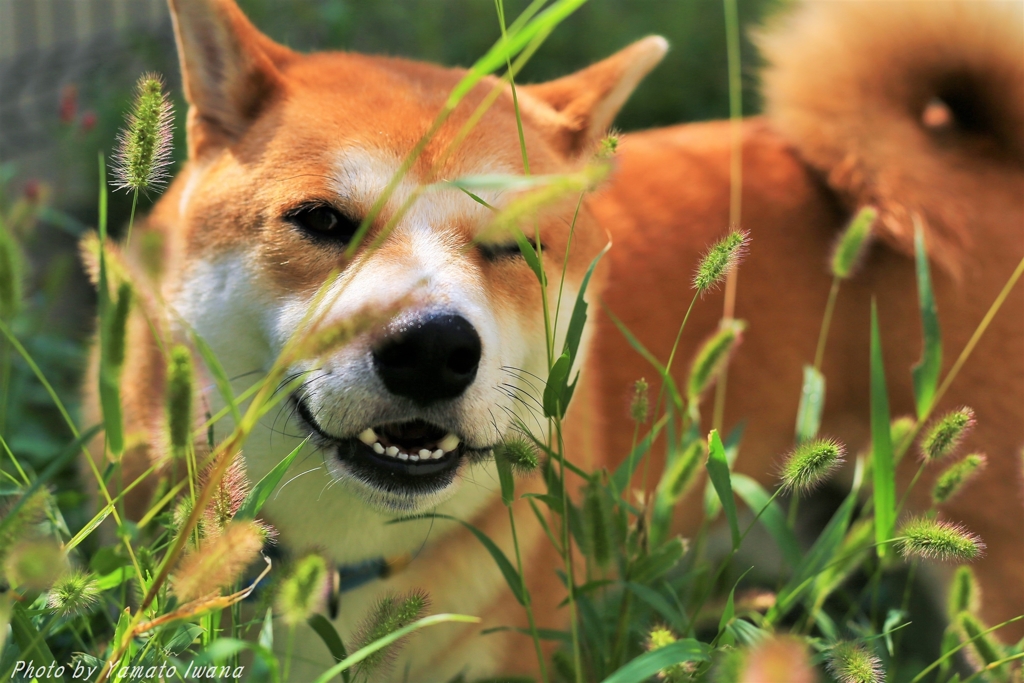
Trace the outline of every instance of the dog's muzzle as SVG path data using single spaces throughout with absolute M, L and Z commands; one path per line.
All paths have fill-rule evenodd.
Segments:
M 396 404 L 407 406 L 408 419 L 396 421 L 393 416 L 378 424 L 354 426 L 359 432 L 348 431 L 346 436 L 332 435 L 321 421 L 304 396 L 297 394 L 294 398 L 297 414 L 353 476 L 378 490 L 410 495 L 435 493 L 451 484 L 465 456 L 484 456 L 490 447 L 474 448 L 467 444 L 444 415 L 448 412 L 446 405 L 461 397 L 475 380 L 482 354 L 481 338 L 468 320 L 460 315 L 435 313 L 399 323 L 374 345 L 371 354 L 374 371 Z M 426 420 L 426 416 L 443 420 L 448 426 Z

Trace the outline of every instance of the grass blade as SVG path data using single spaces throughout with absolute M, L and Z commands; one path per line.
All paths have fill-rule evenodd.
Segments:
M 35 628 L 20 604 L 15 604 L 12 610 L 10 624 L 11 634 L 15 643 L 20 647 L 22 659 L 36 659 L 40 666 L 47 666 L 54 663 L 55 659 L 46 642 L 44 635 Z
M 666 423 L 666 415 L 656 423 L 647 436 L 633 448 L 630 454 L 619 466 L 610 478 L 610 483 L 617 495 L 626 490 L 637 468 L 651 447 L 659 433 Z
M 676 607 L 672 605 L 657 591 L 649 587 L 633 582 L 625 582 L 626 588 L 657 612 L 678 632 L 684 633 L 688 630 L 686 617 Z
M 810 587 L 821 570 L 832 561 L 841 546 L 858 500 L 856 491 L 852 491 L 846 498 L 817 539 L 791 578 L 779 593 L 775 603 L 766 614 L 765 621 L 769 623 L 777 623 L 778 619 L 785 616 L 805 591 Z
M 506 455 L 499 449 L 495 449 L 495 463 L 498 473 L 503 504 L 510 507 L 514 500 L 514 478 L 511 465 Z
M 598 263 L 611 247 L 610 241 L 592 261 L 584 277 L 575 302 L 568 327 L 565 342 L 564 350 L 568 352 L 571 360 L 575 361 L 587 317 L 588 305 L 584 297 L 591 277 Z
M 649 555 L 636 563 L 631 573 L 631 578 L 638 583 L 644 584 L 649 583 L 660 577 L 677 565 L 685 552 L 685 547 L 681 539 L 677 537 L 669 540 L 659 547 L 651 551 Z
M 564 398 L 567 388 L 567 383 L 571 365 L 571 357 L 566 351 L 554 363 L 549 373 L 543 396 L 543 409 L 546 417 L 562 417 L 565 411 Z
M 683 639 L 646 653 L 634 659 L 603 680 L 603 683 L 641 683 L 663 670 L 673 665 L 688 662 L 709 660 L 708 646 L 693 639 Z
M 321 614 L 314 614 L 308 618 L 307 622 L 312 629 L 316 632 L 330 652 L 336 663 L 344 660 L 348 656 L 343 643 L 340 637 L 332 624 Z M 341 675 L 345 683 L 349 683 L 350 675 L 347 670 L 342 670 Z
M 110 338 L 112 310 L 106 264 L 105 250 L 107 238 L 107 193 L 104 158 L 101 152 L 99 156 L 99 181 L 100 185 L 98 227 L 100 240 L 99 244 L 98 323 L 100 348 L 98 378 L 98 392 L 108 448 L 113 455 L 119 456 L 124 450 L 123 419 L 121 407 L 118 372 L 116 368 L 110 367 L 110 354 L 108 350 L 112 342 Z
M 922 226 L 916 215 L 914 219 L 915 235 L 915 262 L 919 305 L 923 335 L 923 348 L 921 360 L 912 368 L 912 374 L 918 419 L 924 419 L 930 410 L 935 398 L 942 361 L 942 343 L 936 303 L 933 292 Z
M 274 490 L 280 482 L 284 475 L 303 447 L 308 441 L 310 437 L 306 437 L 301 443 L 258 482 L 253 487 L 243 502 L 235 516 L 237 520 L 253 519 L 259 512 Z
M 723 445 L 716 429 L 712 430 L 708 437 L 709 451 L 706 467 L 711 481 L 725 512 L 729 524 L 732 537 L 732 546 L 734 550 L 738 548 L 740 543 L 740 534 L 736 507 L 731 482 L 731 474 Z
M 233 393 L 230 382 L 222 365 L 205 340 L 197 333 L 193 332 L 192 337 L 196 348 L 208 369 L 221 396 L 230 411 L 236 425 L 240 424 L 242 418 Z
M 741 580 L 753 569 L 752 565 L 736 580 L 729 594 L 726 605 L 720 617 L 718 635 L 720 637 L 735 616 L 735 591 Z
M 413 623 L 369 644 L 342 660 L 319 676 L 314 683 L 328 683 L 333 677 L 358 663 L 375 652 L 422 628 L 442 623 L 454 622 L 465 623 L 480 623 L 479 617 L 454 614 L 439 614 L 423 618 Z
M 448 99 L 448 105 L 453 107 L 481 80 L 487 75 L 505 65 L 510 57 L 514 56 L 529 44 L 534 37 L 551 31 L 587 0 L 564 0 L 554 4 L 520 29 L 515 31 L 515 25 L 511 26 L 507 36 L 501 39 L 482 57 L 470 68 L 469 73 L 455 86 Z
M 90 440 L 100 431 L 102 425 L 96 425 L 84 432 L 54 458 L 50 462 L 45 469 L 32 483 L 28 488 L 24 490 L 16 503 L 5 511 L 3 519 L 0 519 L 0 537 L 3 536 L 4 529 L 16 519 L 18 512 L 37 490 L 57 474 L 82 448 Z
M 546 287 L 546 277 L 539 257 L 536 250 L 532 244 L 521 230 L 515 230 L 514 234 L 521 253 L 538 280 L 542 287 Z
M 896 507 L 894 462 L 890 430 L 890 416 L 877 312 L 876 302 L 872 301 L 871 319 L 870 366 L 871 381 L 870 394 L 873 455 L 873 496 L 875 512 L 875 529 L 878 554 L 880 558 L 886 556 L 887 548 L 886 543 L 894 532 Z
M 667 390 L 678 412 L 683 412 L 683 401 L 676 384 L 668 370 L 632 333 L 621 320 L 619 320 L 606 305 L 605 310 L 609 318 L 616 326 L 633 349 L 637 351 L 657 371 Z

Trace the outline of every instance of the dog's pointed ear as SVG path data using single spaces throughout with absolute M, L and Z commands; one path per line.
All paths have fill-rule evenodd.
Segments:
M 553 126 L 554 143 L 557 148 L 570 158 L 578 155 L 604 136 L 619 110 L 639 83 L 661 60 L 669 48 L 667 41 L 659 36 L 650 36 L 636 42 L 611 56 L 580 71 L 550 82 L 523 87 L 519 89 L 554 110 L 555 116 L 546 116 L 541 112 L 540 120 L 545 127 Z
M 233 0 L 169 0 L 181 67 L 185 94 L 190 107 L 188 121 L 189 157 L 201 156 L 207 149 L 221 147 L 238 138 L 258 115 L 268 101 L 277 95 L 282 87 L 282 80 L 278 68 L 295 56 L 293 52 L 264 36 L 251 24 Z

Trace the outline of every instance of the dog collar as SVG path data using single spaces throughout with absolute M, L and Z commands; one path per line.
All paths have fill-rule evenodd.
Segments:
M 403 570 L 411 560 L 411 554 L 403 554 L 388 558 L 384 557 L 372 558 L 358 563 L 339 565 L 335 568 L 337 578 L 336 587 L 337 593 L 345 593 L 372 581 L 387 578 Z
M 373 581 L 385 579 L 404 570 L 412 560 L 410 552 L 389 557 L 382 556 L 348 564 L 336 565 L 332 568 L 332 588 L 329 602 L 332 615 L 337 612 L 340 596 Z M 276 561 L 284 562 L 288 556 L 284 549 L 274 545 L 266 544 L 263 550 L 264 555 Z M 265 586 L 267 579 L 258 582 L 254 592 L 249 599 L 255 599 Z

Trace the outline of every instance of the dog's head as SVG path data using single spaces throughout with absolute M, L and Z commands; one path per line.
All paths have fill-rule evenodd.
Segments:
M 439 181 L 486 174 L 522 174 L 524 167 L 511 89 L 501 86 L 489 108 L 482 108 L 498 81 L 484 78 L 439 126 L 434 125 L 466 71 L 401 60 L 342 53 L 297 54 L 260 34 L 230 0 L 171 0 L 188 103 L 189 164 L 166 201 L 176 203 L 174 306 L 213 346 L 233 374 L 267 369 L 292 337 L 308 326 L 338 324 L 368 310 L 394 312 L 336 352 L 292 362 L 287 375 L 305 379 L 291 397 L 299 425 L 324 449 L 332 476 L 351 483 L 373 502 L 391 508 L 417 509 L 449 495 L 472 462 L 485 456 L 519 419 L 535 427 L 548 366 L 543 304 L 537 280 L 509 232 L 487 234 L 494 216 L 516 193 L 479 190 L 476 198 Z M 663 39 L 651 37 L 573 76 L 517 91 L 531 174 L 564 173 L 582 168 L 628 94 L 666 51 Z M 563 333 L 585 270 L 608 239 L 576 196 L 543 212 L 529 227 L 544 253 L 549 282 L 549 315 L 559 314 L 555 340 Z M 363 219 L 376 209 L 380 210 L 353 254 L 346 254 Z M 406 170 L 403 164 L 431 128 L 437 129 Z

